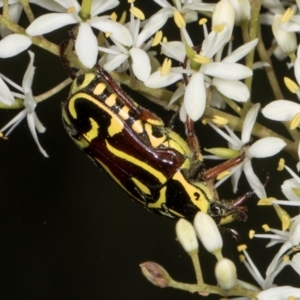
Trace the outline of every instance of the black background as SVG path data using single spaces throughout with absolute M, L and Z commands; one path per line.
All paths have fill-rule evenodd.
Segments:
M 149 213 L 139 205 L 135 204 L 115 183 L 95 167 L 73 143 L 62 127 L 60 104 L 68 95 L 67 88 L 54 97 L 38 105 L 36 112 L 48 130 L 38 138 L 50 157 L 45 159 L 39 152 L 32 138 L 25 120 L 16 128 L 7 141 L 0 140 L 0 299 L 175 299 L 195 299 L 199 296 L 171 289 L 161 289 L 150 284 L 141 274 L 139 264 L 145 261 L 154 261 L 163 265 L 174 279 L 185 282 L 195 283 L 194 272 L 189 258 L 177 242 L 175 234 L 175 222 Z M 250 228 L 259 231 L 263 223 L 280 226 L 271 207 L 256 208 L 256 198 L 249 201 L 249 221 L 245 223 L 235 223 L 231 226 L 240 232 L 243 243 L 249 244 L 249 250 L 255 262 L 260 264 L 262 273 L 270 261 L 272 251 L 263 251 L 266 241 L 260 241 L 250 244 L 246 234 Z M 58 58 L 50 54 L 46 54 L 35 46 L 31 48 L 36 54 L 35 65 L 37 67 L 33 85 L 34 95 L 38 95 L 62 81 L 66 76 Z M 20 84 L 29 60 L 29 55 L 25 52 L 16 57 L 0 61 L 1 72 Z M 257 175 L 263 180 L 267 171 L 274 174 L 267 189 L 268 195 L 275 196 L 279 192 L 282 179 L 278 179 L 276 170 L 278 157 L 255 162 Z M 245 280 L 252 280 L 245 269 L 238 261 L 237 245 L 230 236 L 224 235 L 224 256 L 233 259 L 237 265 L 239 278 Z M 206 283 L 215 284 L 213 273 L 215 258 L 200 247 L 200 256 Z M 216 135 L 205 126 L 197 125 L 196 131 L 203 148 L 217 146 Z M 261 83 L 265 78 L 262 71 L 257 71 L 254 84 L 258 88 L 254 92 L 253 102 L 272 100 L 272 95 L 263 88 Z M 67 37 L 67 30 L 53 32 L 45 37 L 58 44 Z M 17 111 L 1 110 L 0 115 L 0 128 L 16 115 Z M 220 188 L 220 197 L 228 199 L 234 197 L 229 186 Z M 148 105 L 167 121 L 172 114 L 157 107 Z M 292 284 L 287 273 L 281 277 L 284 284 Z M 157 6 L 155 4 L 145 10 L 147 18 Z M 250 189 L 246 183 L 239 190 L 240 195 Z M 175 124 L 175 130 L 182 131 L 182 126 L 179 122 Z M 37 15 L 46 11 L 34 8 Z M 275 217 L 266 221 L 266 216 Z M 138 2 L 138 7 L 144 7 Z M 23 15 L 24 27 L 26 22 Z

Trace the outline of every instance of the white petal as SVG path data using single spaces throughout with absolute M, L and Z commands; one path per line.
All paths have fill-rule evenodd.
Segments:
M 0 102 L 6 105 L 11 106 L 15 101 L 13 96 L 11 92 L 1 77 L 0 78 Z
M 239 81 L 235 80 L 226 80 L 218 78 L 214 78 L 212 82 L 212 85 L 216 87 L 222 94 L 229 98 L 239 102 L 245 102 L 249 99 L 250 95 L 249 91 L 246 85 L 243 83 Z
M 169 105 L 170 106 L 175 102 L 183 95 L 184 95 L 185 89 L 185 85 L 183 84 L 179 86 L 175 91 L 172 96 L 170 100 Z
M 100 59 L 100 64 L 104 66 L 103 67 L 106 71 L 110 72 L 114 70 L 119 67 L 122 63 L 128 59 L 128 55 L 121 53 L 117 55 L 107 55 L 108 58 L 106 63 L 102 64 L 102 62 Z M 103 57 L 102 55 L 101 60 Z
M 247 156 L 251 157 L 260 158 L 269 157 L 274 155 L 281 151 L 286 145 L 286 144 L 282 139 L 275 137 L 267 137 L 258 140 L 247 149 Z
M 92 9 L 91 10 L 92 16 L 94 16 L 98 15 L 119 5 L 120 2 L 116 0 L 99 0 L 97 1 L 93 1 L 92 5 Z
M 159 11 L 151 17 L 143 29 L 138 36 L 135 47 L 140 47 L 144 42 L 156 32 L 164 25 L 169 17 L 171 17 L 174 10 L 170 8 L 164 8 Z
M 185 109 L 188 115 L 193 121 L 197 121 L 203 114 L 206 106 L 206 90 L 204 82 L 204 76 L 202 73 L 198 72 L 192 75 L 189 82 L 187 87 L 186 88 L 186 92 L 184 96 L 184 103 Z
M 0 56 L 1 58 L 5 58 L 14 56 L 27 49 L 32 43 L 29 37 L 19 34 L 11 34 L 6 37 L 0 41 Z
M 77 13 L 79 12 L 81 8 L 77 0 L 53 0 L 65 8 L 65 10 L 69 9 L 70 8 L 74 8 Z
M 50 11 L 60 12 L 64 12 L 67 10 L 64 7 L 59 4 L 52 1 L 46 0 L 30 0 L 30 3 L 33 3 L 42 7 Z
M 293 188 L 299 188 L 299 185 L 297 181 L 293 178 L 291 179 L 285 180 L 281 187 L 282 192 L 289 201 L 300 201 L 300 197 L 293 191 Z
M 195 229 L 191 223 L 184 219 L 180 219 L 176 224 L 176 234 L 178 239 L 180 243 L 183 247 L 186 252 L 189 253 L 193 251 L 197 251 L 198 249 L 198 242 Z
M 197 3 L 192 1 L 191 3 L 188 3 L 184 5 L 184 9 L 189 9 L 199 11 L 208 11 L 212 12 L 214 10 L 215 4 L 203 3 Z
M 264 187 L 254 172 L 251 164 L 251 160 L 247 160 L 244 164 L 243 169 L 248 182 L 249 182 L 249 184 L 259 198 L 264 198 L 266 197 L 266 193 Z
M 23 7 L 20 3 L 17 3 L 9 5 L 9 9 L 8 13 L 11 20 L 12 21 L 17 24 L 18 24 L 23 8 Z M 6 27 L 5 27 L 1 25 L 1 33 L 2 39 L 10 34 L 12 34 L 12 31 Z
M 295 76 L 299 85 L 300 81 L 300 44 L 297 49 L 297 58 L 294 65 L 294 70 Z
M 277 100 L 272 102 L 266 106 L 262 109 L 262 114 L 267 118 L 278 121 L 288 121 L 292 119 L 295 115 L 296 114 L 300 112 L 300 105 L 294 102 L 286 100 Z
M 250 42 L 247 43 L 233 51 L 233 52 L 223 59 L 222 62 L 225 62 L 234 63 L 238 61 L 245 56 L 256 46 L 258 42 L 258 37 Z
M 289 298 L 289 296 L 299 298 L 300 296 L 300 289 L 298 288 L 293 287 L 289 286 L 282 286 L 278 287 L 273 287 L 267 290 L 260 292 L 257 296 L 258 300 L 271 300 L 269 299 L 276 300 L 284 300 Z
M 105 33 L 111 33 L 112 37 L 122 44 L 129 47 L 132 46 L 133 40 L 131 35 L 128 29 L 123 25 L 117 22 L 107 19 L 107 17 L 95 17 L 89 22 L 91 26 Z
M 258 103 L 254 105 L 253 105 L 249 111 L 248 112 L 246 116 L 243 124 L 242 135 L 241 139 L 244 144 L 248 143 L 250 140 L 252 130 L 255 123 L 260 106 L 260 104 Z
M 186 52 L 184 43 L 177 41 L 172 41 L 174 42 L 161 43 L 162 51 L 162 53 L 169 57 L 174 59 L 182 63 L 183 63 L 186 55 Z
M 167 86 L 173 83 L 178 81 L 178 80 L 182 79 L 182 74 L 176 72 L 170 72 L 167 74 L 163 76 L 161 76 L 161 74 L 160 70 L 153 73 L 149 76 L 148 80 L 143 83 L 148 87 L 153 88 L 159 88 Z
M 200 70 L 207 75 L 224 79 L 231 80 L 239 80 L 252 76 L 252 70 L 240 64 L 234 63 L 213 62 L 215 63 L 211 63 L 203 65 L 202 66 Z
M 88 23 L 81 23 L 79 27 L 78 35 L 76 39 L 75 45 L 75 49 L 79 59 L 83 64 L 85 67 L 90 68 L 94 67 L 95 64 L 97 60 L 98 49 L 97 44 L 97 39 Z
M 75 19 L 73 14 L 65 13 L 50 13 L 37 18 L 37 19 L 32 22 L 26 30 L 26 33 L 31 36 L 35 36 L 42 35 L 55 30 L 64 26 L 77 23 L 77 20 Z
M 27 114 L 27 119 L 29 128 L 34 139 L 40 151 L 45 157 L 49 157 L 45 150 L 43 149 L 38 140 L 38 139 L 35 128 L 35 112 L 34 112 L 30 114 Z
M 35 71 L 35 67 L 33 66 L 34 58 L 34 54 L 32 51 L 28 51 L 29 57 L 30 55 L 30 60 L 27 68 L 23 78 L 22 84 L 23 94 L 32 93 L 32 89 L 31 88 Z
M 151 71 L 151 67 L 150 60 L 146 52 L 141 49 L 133 47 L 133 48 L 129 50 L 129 52 L 133 62 L 132 64 L 132 68 L 135 75 L 138 79 L 144 82 L 145 81 L 149 78 Z

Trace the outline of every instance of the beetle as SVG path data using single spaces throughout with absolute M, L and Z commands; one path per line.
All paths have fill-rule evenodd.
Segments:
M 211 215 L 218 224 L 225 224 L 237 219 L 246 220 L 246 207 L 240 205 L 253 194 L 252 190 L 236 200 L 228 201 L 220 200 L 214 184 L 215 177 L 225 170 L 229 169 L 243 161 L 245 155 L 242 151 L 240 156 L 219 165 L 212 169 L 206 170 L 203 163 L 197 156 L 198 143 L 193 131 L 193 123 L 187 121 L 188 143 L 174 131 L 166 127 L 161 119 L 155 114 L 139 105 L 133 100 L 126 93 L 100 65 L 96 65 L 96 72 L 81 74 L 74 79 L 68 99 L 62 105 L 62 116 L 64 127 L 73 140 L 92 160 L 99 167 L 103 170 L 134 200 L 142 204 L 149 210 L 167 217 L 192 219 L 199 210 Z

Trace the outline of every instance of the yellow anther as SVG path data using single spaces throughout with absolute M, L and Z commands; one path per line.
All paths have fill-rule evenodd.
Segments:
M 244 255 L 239 255 L 239 258 L 240 262 L 244 262 L 246 260 Z
M 258 201 L 257 205 L 260 206 L 268 206 L 272 205 L 274 200 L 276 200 L 276 198 L 272 197 L 268 197 L 270 198 L 262 198 Z
M 136 1 L 134 0 L 128 0 L 128 3 L 134 3 Z
M 250 230 L 249 233 L 249 238 L 252 239 L 253 239 L 255 232 L 254 230 Z
M 294 14 L 293 10 L 290 8 L 288 8 L 284 13 L 282 16 L 281 21 L 282 23 L 290 21 L 291 18 Z
M 240 245 L 237 247 L 238 252 L 239 251 L 240 252 L 247 249 L 247 246 L 244 244 Z
M 269 232 L 270 231 L 270 227 L 266 224 L 262 225 L 262 227 L 265 232 Z
M 160 71 L 161 75 L 162 76 L 163 76 L 169 73 L 172 63 L 171 59 L 165 58 Z
M 212 119 L 212 122 L 217 125 L 221 126 L 225 125 L 230 121 L 227 118 L 216 115 L 214 115 Z
M 212 27 L 212 30 L 216 32 L 217 33 L 218 33 L 222 32 L 225 27 L 225 25 L 223 24 L 218 24 L 220 25 L 216 25 Z
M 131 9 L 130 7 L 130 11 L 137 19 L 144 20 L 145 20 L 145 16 L 143 12 L 138 8 L 136 7 L 132 7 Z
M 280 158 L 278 164 L 277 170 L 280 171 L 282 171 L 283 170 L 285 166 L 285 162 L 284 158 Z
M 208 57 L 197 54 L 196 53 L 193 57 L 193 60 L 198 63 L 201 64 L 206 64 L 210 62 L 211 61 Z
M 198 23 L 200 24 L 198 25 L 203 25 L 207 23 L 208 19 L 207 21 L 207 18 L 201 18 Z
M 125 24 L 126 20 L 127 12 L 125 11 L 124 10 L 120 18 L 119 23 L 121 24 Z
M 182 28 L 186 26 L 186 23 L 183 16 L 182 15 L 177 9 L 174 14 L 174 20 L 178 28 Z
M 113 12 L 110 17 L 112 21 L 116 21 L 117 20 L 117 16 L 116 12 Z
M 153 47 L 159 44 L 161 41 L 163 37 L 163 34 L 161 30 L 159 31 L 157 31 L 153 39 L 152 44 Z
M 73 13 L 75 11 L 75 7 L 71 6 L 73 7 L 69 7 L 67 10 L 67 13 Z
M 286 262 L 288 262 L 290 259 L 288 255 L 284 255 L 283 257 L 283 261 Z
M 273 205 L 274 208 L 277 214 L 277 215 L 281 222 L 282 226 L 282 231 L 286 231 L 290 226 L 291 222 L 291 218 L 287 212 L 281 207 L 278 205 Z
M 109 32 L 106 32 L 105 35 L 106 38 L 111 37 L 109 36 L 113 33 Z
M 300 113 L 297 113 L 290 122 L 290 130 L 294 130 L 294 129 L 298 128 L 298 127 L 300 124 Z
M 164 36 L 162 40 L 162 43 L 167 43 L 168 41 L 167 37 Z
M 224 171 L 220 173 L 219 173 L 216 178 L 216 180 L 219 180 L 225 177 L 230 175 L 232 173 L 229 171 Z
M 296 300 L 298 299 L 294 296 L 289 296 L 288 295 L 287 300 Z
M 284 77 L 284 82 L 287 88 L 288 88 L 290 92 L 295 93 L 299 90 L 299 88 L 298 84 L 289 78 L 288 77 Z

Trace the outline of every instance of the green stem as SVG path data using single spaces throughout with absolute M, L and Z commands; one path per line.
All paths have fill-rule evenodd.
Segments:
M 201 269 L 200 262 L 198 254 L 198 251 L 194 251 L 191 253 L 189 253 L 190 257 L 191 257 L 192 261 L 196 276 L 198 286 L 199 285 L 203 284 L 203 278 Z

